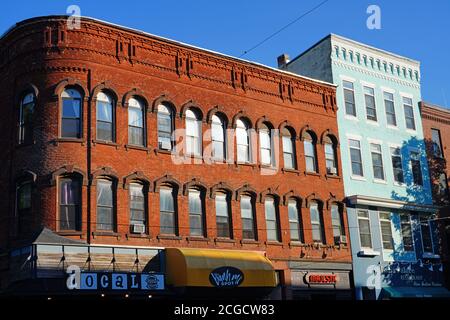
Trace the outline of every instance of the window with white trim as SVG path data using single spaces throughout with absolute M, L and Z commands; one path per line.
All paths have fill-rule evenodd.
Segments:
M 256 240 L 256 229 L 255 225 L 254 216 L 253 199 L 249 196 L 243 194 L 240 198 L 240 204 L 242 224 L 242 228 L 243 232 L 242 236 L 244 240 L 245 239 Z
M 412 230 L 411 217 L 411 215 L 407 213 L 400 213 L 401 233 L 403 246 L 403 250 L 406 251 L 414 251 L 414 246 Z
M 288 204 L 288 213 L 290 232 L 290 237 L 291 241 L 298 241 L 303 242 L 303 236 L 301 224 L 301 219 L 300 217 L 298 201 L 294 199 L 289 199 Z
M 379 212 L 380 226 L 381 230 L 381 234 L 383 249 L 388 250 L 393 250 L 393 238 L 392 233 L 391 214 L 388 212 Z
M 372 163 L 374 178 L 380 180 L 385 180 L 385 177 L 383 163 L 382 152 L 381 145 L 379 144 L 374 143 L 370 143 L 371 154 L 372 158 Z
M 135 98 L 130 98 L 128 104 L 128 136 L 129 144 L 139 146 L 145 146 L 145 114 L 144 110 L 145 110 L 144 106 L 142 102 Z
M 328 135 L 324 139 L 324 145 L 325 157 L 327 174 L 332 175 L 338 175 L 337 168 L 336 154 L 337 155 L 336 145 Z
M 111 142 L 115 141 L 114 128 L 115 117 L 114 112 L 114 102 L 112 97 L 108 94 L 104 92 L 100 92 L 97 94 L 96 109 L 96 122 L 97 124 L 96 129 L 97 139 L 99 140 Z
M 317 161 L 316 148 L 316 144 L 315 137 L 312 136 L 309 132 L 305 131 L 303 134 L 303 140 L 305 157 L 306 171 L 309 172 L 317 172 Z
M 115 214 L 115 206 L 114 185 L 112 181 L 104 179 L 99 179 L 97 182 L 97 230 L 108 231 L 115 231 L 116 227 Z
M 130 183 L 129 187 L 130 205 L 130 232 L 134 232 L 133 226 L 137 225 L 146 227 L 146 209 L 145 192 L 145 188 L 143 184 L 135 182 L 136 183 Z
M 358 223 L 360 239 L 360 243 L 362 248 L 372 248 L 372 244 L 371 231 L 370 225 L 369 212 L 365 210 L 358 210 Z
M 61 95 L 62 102 L 61 119 L 61 137 L 66 138 L 81 138 L 81 131 L 82 133 L 81 124 L 82 100 L 82 97 L 78 90 L 70 88 L 66 88 Z
M 315 242 L 324 243 L 323 226 L 323 221 L 318 203 L 314 201 L 310 203 L 310 215 L 312 231 L 312 240 Z
M 174 235 L 178 235 L 177 214 L 176 199 L 176 195 L 173 187 L 165 186 L 160 188 L 159 192 L 160 196 L 160 230 L 161 234 Z
M 357 176 L 363 177 L 364 176 L 363 169 L 361 153 L 361 145 L 359 140 L 349 139 L 349 145 L 350 155 L 351 161 L 352 175 Z
M 190 236 L 205 236 L 204 220 L 204 216 L 203 203 L 202 196 L 200 190 L 190 188 L 188 191 L 189 208 Z
M 415 151 L 411 151 L 410 153 L 411 171 L 412 169 L 413 182 L 414 184 L 419 186 L 423 186 L 423 179 L 421 165 L 420 156 L 419 152 Z
M 289 169 L 295 169 L 296 167 L 295 154 L 295 142 L 289 129 L 285 128 L 284 127 L 281 133 L 282 133 L 282 140 L 283 154 L 284 168 Z
M 201 130 L 201 121 L 199 117 L 195 111 L 188 109 L 186 112 L 186 153 L 189 155 L 201 156 L 201 137 L 202 139 Z
M 237 161 L 241 163 L 247 163 L 251 162 L 250 141 L 250 135 L 249 126 L 246 121 L 240 119 L 236 120 L 236 132 L 237 154 Z
M 404 183 L 404 175 L 403 171 L 402 158 L 401 151 L 399 147 L 392 147 L 390 148 L 392 164 L 393 171 L 394 181 L 398 183 Z
M 367 120 L 375 121 L 376 123 L 377 119 L 377 116 L 375 99 L 374 88 L 365 86 L 363 87 L 364 93 L 366 110 L 366 114 Z
M 397 126 L 397 123 L 395 110 L 394 97 L 393 93 L 387 92 L 383 92 L 385 108 L 387 123 L 389 125 L 393 126 Z
M 270 128 L 265 124 L 262 124 L 260 130 L 259 128 L 259 132 L 260 150 L 261 164 L 266 165 L 273 165 L 272 152 L 272 137 Z
M 221 117 L 217 115 L 213 115 L 211 121 L 211 127 L 212 149 L 212 157 L 216 160 L 224 160 L 226 153 L 226 145 L 225 141 L 226 137 L 225 138 L 226 128 L 225 121 Z
M 280 241 L 279 224 L 277 210 L 275 200 L 273 197 L 266 197 L 265 202 L 265 212 L 266 224 L 267 236 L 267 240 L 272 241 Z
M 416 130 L 415 119 L 414 115 L 413 102 L 411 98 L 407 97 L 402 97 L 406 126 L 407 129 Z
M 157 113 L 158 131 L 158 148 L 161 150 L 172 150 L 173 118 L 173 114 L 172 109 L 164 104 L 159 104 Z
M 334 244 L 337 245 L 341 243 L 342 243 L 341 239 L 342 238 L 340 237 L 345 235 L 343 224 L 343 217 L 340 209 L 338 205 L 336 204 L 332 204 L 331 207 L 331 218 L 333 234 Z
M 353 83 L 349 81 L 343 80 L 343 89 L 345 105 L 345 111 L 347 115 L 350 115 L 356 117 L 356 106 L 355 102 L 354 85 Z
M 419 217 L 420 222 L 421 234 L 422 238 L 423 252 L 426 253 L 434 253 L 433 246 L 433 242 L 431 229 L 431 225 L 429 219 L 429 217 L 423 214 L 422 213 Z
M 217 228 L 217 237 L 227 238 L 231 238 L 231 232 L 230 213 L 229 198 L 227 194 L 218 192 L 215 195 L 216 220 Z

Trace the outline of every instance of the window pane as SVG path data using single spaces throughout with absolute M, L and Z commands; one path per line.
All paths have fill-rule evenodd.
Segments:
M 143 127 L 143 110 L 138 108 L 130 107 L 128 109 L 128 118 L 129 124 L 130 126 L 139 127 Z
M 80 186 L 78 180 L 70 179 L 63 179 L 60 183 L 60 204 L 65 205 L 76 205 L 80 204 L 79 201 L 79 190 Z
M 176 227 L 175 216 L 174 212 L 166 212 L 162 211 L 160 214 L 161 232 L 163 234 L 176 234 Z
M 433 253 L 433 245 L 432 240 L 431 231 L 428 219 L 425 217 L 420 216 L 420 220 L 422 237 L 423 249 L 424 252 Z
M 112 231 L 114 226 L 113 221 L 113 212 L 112 208 L 104 207 L 98 207 L 97 210 L 97 229 L 100 230 L 107 230 Z
M 97 205 L 107 206 L 112 207 L 113 205 L 113 194 L 112 183 L 108 181 L 98 181 L 97 184 Z
M 143 128 L 139 127 L 129 127 L 129 143 L 133 145 L 142 146 L 144 145 L 144 132 Z
M 112 104 L 110 103 L 97 100 L 97 121 L 112 122 L 113 120 L 113 112 Z
M 62 122 L 61 133 L 63 137 L 73 138 L 77 138 L 80 137 L 80 131 L 81 133 L 80 126 L 80 120 L 78 119 L 62 119 Z
M 19 187 L 18 191 L 18 195 L 17 206 L 20 211 L 21 210 L 30 209 L 31 207 L 31 183 L 26 183 Z
M 175 212 L 174 203 L 174 197 L 172 189 L 161 188 L 160 191 L 160 211 L 173 212 Z
M 102 140 L 108 141 L 112 141 L 113 139 L 113 124 L 108 122 L 105 122 L 97 121 L 97 139 Z
M 63 102 L 62 118 L 79 118 L 80 116 L 80 100 L 74 99 L 63 98 L 62 102 Z

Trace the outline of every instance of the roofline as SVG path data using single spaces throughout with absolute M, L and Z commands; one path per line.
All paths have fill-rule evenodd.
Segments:
M 99 23 L 124 30 L 128 32 L 136 33 L 143 36 L 151 37 L 155 39 L 191 49 L 200 50 L 210 54 L 216 55 L 225 58 L 234 60 L 238 62 L 249 64 L 258 67 L 268 69 L 272 71 L 291 76 L 297 78 L 325 85 L 333 88 L 337 87 L 335 84 L 328 82 L 308 77 L 284 70 L 269 66 L 256 62 L 239 58 L 229 55 L 196 46 L 179 41 L 159 36 L 140 30 L 124 26 L 106 21 L 91 17 L 85 16 L 80 16 L 81 20 L 89 21 Z M 16 23 L 4 32 L 0 37 L 0 41 L 16 28 L 31 23 L 43 20 L 60 19 L 67 19 L 70 15 L 49 15 L 47 16 L 40 16 L 26 19 Z
M 425 101 L 421 101 L 421 105 L 425 107 L 433 109 L 439 111 L 447 113 L 450 115 L 450 108 L 431 103 Z
M 367 49 L 375 51 L 381 54 L 388 55 L 394 57 L 398 59 L 405 60 L 411 63 L 416 64 L 420 67 L 420 61 L 413 59 L 382 49 L 353 40 L 349 38 L 332 33 L 331 33 L 326 36 L 317 42 L 301 53 L 293 59 L 287 64 L 289 64 L 302 56 L 329 38 L 334 39 L 342 40 Z

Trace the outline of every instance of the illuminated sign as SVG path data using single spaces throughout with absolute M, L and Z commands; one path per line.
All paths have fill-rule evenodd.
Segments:
M 335 284 L 339 281 L 336 274 L 307 274 L 305 277 L 307 283 L 310 284 Z
M 244 279 L 244 275 L 241 270 L 234 267 L 220 267 L 213 270 L 210 274 L 209 279 L 212 285 L 216 287 L 227 288 L 237 287 L 242 283 Z

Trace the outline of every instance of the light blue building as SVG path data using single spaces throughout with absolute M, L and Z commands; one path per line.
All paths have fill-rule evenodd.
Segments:
M 292 72 L 337 84 L 338 123 L 344 187 L 347 200 L 347 210 L 352 250 L 355 291 L 356 299 L 374 299 L 410 296 L 439 296 L 449 293 L 442 287 L 443 281 L 435 216 L 437 208 L 433 207 L 430 182 L 419 105 L 421 100 L 420 73 L 420 63 L 343 37 L 331 34 L 291 61 L 282 61 L 279 67 Z

